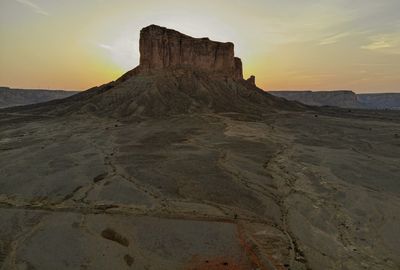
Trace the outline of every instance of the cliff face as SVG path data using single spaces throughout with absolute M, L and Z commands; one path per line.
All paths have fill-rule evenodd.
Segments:
M 207 38 L 194 38 L 170 29 L 154 25 L 151 25 L 142 29 L 140 35 L 140 70 L 144 71 L 173 68 L 188 68 L 211 72 L 216 75 L 220 75 L 230 77 L 236 79 L 243 79 L 242 66 L 242 61 L 238 58 L 234 57 L 234 44 L 229 42 L 225 43 L 212 41 Z

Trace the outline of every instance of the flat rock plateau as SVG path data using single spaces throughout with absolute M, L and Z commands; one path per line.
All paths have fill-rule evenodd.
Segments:
M 16 106 L 20 106 L 38 103 L 44 102 L 56 99 L 61 99 L 73 95 L 77 93 L 76 91 L 49 90 L 35 89 L 13 89 L 6 87 L 0 87 L 0 109 L 3 108 Z
M 269 269 L 400 269 L 400 115 L 394 111 L 376 111 L 310 107 L 270 95 L 256 86 L 254 77 L 243 79 L 240 60 L 234 56 L 233 44 L 193 38 L 162 27 L 152 25 L 141 30 L 140 48 L 141 56 L 140 65 L 117 80 L 61 100 L 0 110 L 0 269 L 52 270 L 57 269 Z
M 346 108 L 371 109 L 386 110 L 400 110 L 400 93 L 383 93 L 361 94 L 357 94 L 349 90 L 335 90 L 333 91 L 270 91 L 269 93 L 286 99 L 300 102 L 304 104 L 315 106 L 332 106 Z

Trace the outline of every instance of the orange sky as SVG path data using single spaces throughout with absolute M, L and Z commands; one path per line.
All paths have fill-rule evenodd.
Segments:
M 400 92 L 400 14 L 400 1 L 396 0 L 314 0 L 262 0 L 244 1 L 234 0 L 172 1 L 86 0 L 55 1 L 51 0 L 0 0 L 0 85 L 25 88 L 72 89 L 82 90 L 114 80 L 139 63 L 138 42 L 140 29 L 152 23 L 172 28 L 195 37 L 207 36 L 214 40 L 235 42 L 236 56 L 243 58 L 245 76 L 256 75 L 257 83 L 264 90 L 303 89 L 320 90 L 351 89 L 357 92 Z

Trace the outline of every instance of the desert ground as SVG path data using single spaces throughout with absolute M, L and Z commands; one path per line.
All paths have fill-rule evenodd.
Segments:
M 139 117 L 122 120 L 87 115 L 57 116 L 42 114 L 0 112 L 0 269 L 61 269 L 375 269 L 400 269 L 400 115 L 394 112 L 329 109 L 316 109 L 303 111 L 281 111 L 257 115 L 241 113 L 199 113 L 176 115 L 163 118 Z
M 234 55 L 234 44 L 217 42 L 206 38 L 194 38 L 164 27 L 150 25 L 140 31 L 140 64 L 116 80 L 66 98 L 39 104 L 0 110 L 0 270 L 146 269 L 225 270 L 400 269 L 400 115 L 395 111 L 382 111 L 311 107 L 271 95 L 257 87 L 255 77 L 244 79 L 241 59 Z

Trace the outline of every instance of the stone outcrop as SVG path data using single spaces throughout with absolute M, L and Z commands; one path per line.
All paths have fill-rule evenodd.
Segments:
M 225 43 L 213 41 L 207 38 L 194 38 L 183 34 L 177 31 L 154 25 L 151 25 L 142 29 L 140 35 L 140 63 L 139 67 L 141 72 L 164 69 L 185 68 L 210 72 L 216 75 L 220 75 L 236 79 L 243 79 L 242 67 L 242 63 L 240 59 L 234 56 L 234 44 L 230 42 Z
M 256 85 L 255 78 L 254 74 L 253 76 L 252 74 L 246 81 L 253 85 Z

